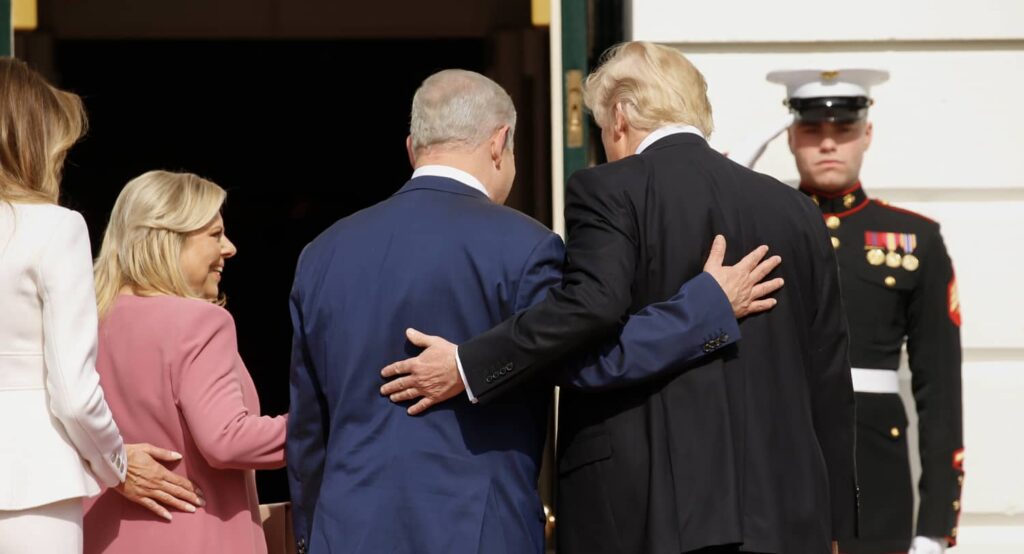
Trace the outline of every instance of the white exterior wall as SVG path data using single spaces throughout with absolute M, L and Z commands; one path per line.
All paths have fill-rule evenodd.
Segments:
M 868 193 L 939 220 L 957 271 L 963 315 L 966 475 L 958 554 L 1024 554 L 1024 293 L 1024 41 L 1024 2 L 1017 0 L 864 0 L 838 8 L 807 0 L 692 2 L 677 0 L 634 0 L 626 15 L 632 39 L 655 41 L 679 47 L 707 77 L 716 126 L 711 145 L 723 151 L 775 124 L 785 113 L 783 87 L 766 82 L 763 75 L 773 69 L 866 67 L 890 70 L 891 80 L 873 90 L 875 136 L 861 176 Z M 755 169 L 794 184 L 798 178 L 784 136 L 773 141 Z

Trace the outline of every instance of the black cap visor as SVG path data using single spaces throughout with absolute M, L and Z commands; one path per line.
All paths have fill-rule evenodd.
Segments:
M 868 98 L 863 96 L 855 97 L 829 97 L 807 98 L 792 98 L 787 100 L 787 104 L 795 115 L 798 122 L 815 123 L 827 122 L 844 123 L 851 123 L 866 119 L 869 105 L 873 102 Z

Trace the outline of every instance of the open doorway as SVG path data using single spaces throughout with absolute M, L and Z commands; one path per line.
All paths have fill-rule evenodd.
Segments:
M 90 118 L 90 134 L 71 151 L 65 172 L 63 204 L 84 213 L 96 251 L 115 197 L 129 179 L 151 169 L 185 170 L 205 176 L 229 190 L 224 216 L 228 233 L 240 251 L 227 267 L 223 287 L 238 328 L 239 349 L 257 385 L 264 413 L 277 414 L 287 411 L 291 327 L 287 302 L 296 260 L 303 246 L 338 219 L 387 198 L 404 184 L 411 172 L 405 150 L 411 96 L 425 77 L 438 70 L 455 67 L 486 73 L 510 91 L 519 113 L 516 142 L 518 171 L 516 185 L 508 204 L 547 224 L 551 223 L 548 54 L 546 30 L 530 28 L 529 0 L 512 12 L 506 7 L 461 14 L 468 19 L 447 31 L 429 27 L 441 17 L 421 17 L 420 28 L 408 13 L 397 20 L 355 13 L 336 29 L 322 28 L 307 32 L 299 23 L 323 16 L 321 3 L 309 1 L 309 12 L 276 13 L 282 23 L 240 36 L 228 22 L 222 37 L 210 21 L 180 16 L 164 25 L 150 22 L 144 8 L 125 16 L 135 27 L 117 26 L 120 2 L 96 2 L 86 19 L 73 19 L 75 3 L 54 0 L 50 8 L 62 10 L 58 16 L 41 6 L 41 28 L 18 55 L 47 74 L 57 85 L 82 95 Z M 277 502 L 289 498 L 284 471 L 258 472 L 261 502 Z M 227 9 L 239 18 L 252 17 L 239 2 L 220 0 L 190 7 L 220 18 Z M 152 18 L 160 17 L 166 2 L 152 2 Z M 387 2 L 397 14 L 415 2 Z
M 96 250 L 117 194 L 128 180 L 150 169 L 187 170 L 213 180 L 229 191 L 224 217 L 228 234 L 238 247 L 238 255 L 227 264 L 223 286 L 238 329 L 239 349 L 256 384 L 264 413 L 277 414 L 287 412 L 291 324 L 287 302 L 295 263 L 302 247 L 336 220 L 388 197 L 402 186 L 410 172 L 404 142 L 408 129 L 408 103 L 420 81 L 435 70 L 451 66 L 483 71 L 484 60 L 482 40 L 435 41 L 230 42 L 218 41 L 68 41 L 56 43 L 55 66 L 62 86 L 83 96 L 90 118 L 90 134 L 71 152 L 66 169 L 64 203 L 86 216 Z M 262 502 L 288 499 L 283 471 L 258 472 Z M 425 53 L 416 63 L 405 60 L 409 51 Z M 351 54 L 370 49 L 372 57 Z

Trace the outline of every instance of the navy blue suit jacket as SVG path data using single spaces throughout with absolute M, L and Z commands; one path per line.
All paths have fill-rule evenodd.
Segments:
M 290 304 L 294 330 L 287 454 L 296 538 L 313 553 L 542 553 L 544 548 L 542 507 L 536 489 L 553 383 L 585 389 L 629 384 L 668 370 L 677 370 L 702 354 L 709 339 L 729 344 L 740 337 L 727 298 L 706 273 L 688 282 L 672 300 L 652 306 L 631 317 L 615 342 L 576 360 L 561 373 L 532 380 L 489 404 L 474 406 L 462 395 L 414 417 L 379 393 L 381 367 L 419 352 L 404 337 L 409 326 L 459 344 L 543 299 L 549 287 L 560 285 L 564 251 L 561 239 L 537 222 L 512 209 L 492 203 L 483 194 L 457 181 L 436 176 L 412 179 L 390 199 L 337 222 L 305 248 L 299 262 Z

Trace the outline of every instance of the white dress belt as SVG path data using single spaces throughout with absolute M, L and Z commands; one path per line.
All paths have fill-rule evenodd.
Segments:
M 899 383 L 897 371 L 893 370 L 868 369 L 858 368 L 851 368 L 853 390 L 857 392 L 872 393 L 890 393 L 895 394 L 899 392 Z

